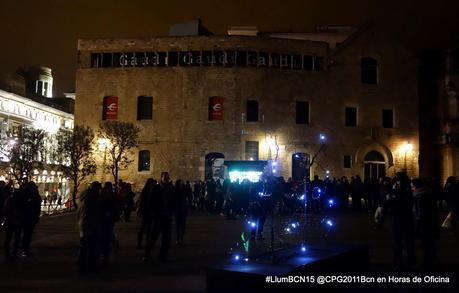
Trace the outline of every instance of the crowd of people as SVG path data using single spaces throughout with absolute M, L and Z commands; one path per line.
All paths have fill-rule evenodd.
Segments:
M 41 208 L 41 198 L 38 191 L 37 185 L 32 181 L 24 183 L 20 188 L 15 189 L 12 182 L 6 183 L 0 180 L 0 220 L 2 228 L 5 232 L 4 250 L 6 259 L 12 261 L 20 257 L 30 257 L 30 247 L 32 239 L 32 235 L 35 227 L 39 220 Z
M 459 181 L 454 177 L 450 177 L 442 189 L 431 180 L 417 179 L 410 180 L 405 173 L 399 172 L 394 178 L 384 177 L 364 183 L 358 175 L 349 179 L 345 177 L 321 179 L 317 176 L 300 180 L 284 179 L 280 177 L 266 176 L 256 183 L 247 180 L 232 182 L 215 178 L 205 181 L 185 182 L 179 179 L 173 183 L 167 172 L 163 172 L 159 181 L 149 178 L 137 198 L 130 184 L 120 180 L 116 184 L 93 182 L 80 196 L 80 202 L 77 214 L 80 242 L 78 261 L 78 269 L 82 272 L 96 271 L 102 265 L 109 265 L 111 253 L 117 253 L 119 246 L 114 230 L 116 223 L 121 220 L 129 222 L 134 211 L 141 220 L 137 237 L 137 249 L 144 249 L 143 261 L 149 261 L 156 242 L 161 238 L 159 261 L 167 261 L 172 237 L 172 223 L 175 223 L 175 238 L 177 247 L 183 245 L 189 209 L 203 211 L 233 219 L 250 219 L 254 224 L 251 240 L 263 240 L 263 226 L 268 214 L 291 216 L 296 213 L 310 213 L 339 212 L 347 210 L 374 212 L 377 229 L 386 222 L 390 222 L 393 241 L 394 265 L 399 270 L 404 267 L 402 252 L 406 250 L 408 269 L 415 265 L 415 236 L 419 237 L 423 247 L 425 268 L 434 269 L 436 258 L 435 240 L 439 234 L 438 209 L 445 209 L 444 200 L 448 211 L 448 216 L 443 225 L 456 232 L 459 212 Z M 20 245 L 22 257 L 30 257 L 30 244 L 34 227 L 39 221 L 41 198 L 34 182 L 27 182 L 16 190 L 11 183 L 0 182 L 0 219 L 6 234 L 4 246 L 7 259 L 13 260 L 18 257 Z

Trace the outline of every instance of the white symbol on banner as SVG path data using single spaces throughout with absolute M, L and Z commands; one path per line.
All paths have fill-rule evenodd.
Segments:
M 218 103 L 219 104 L 215 104 L 213 107 L 213 110 L 217 112 L 221 111 L 222 109 L 222 105 Z
M 114 111 L 118 108 L 117 107 L 116 103 L 111 103 L 111 104 L 107 106 L 107 109 L 110 111 Z

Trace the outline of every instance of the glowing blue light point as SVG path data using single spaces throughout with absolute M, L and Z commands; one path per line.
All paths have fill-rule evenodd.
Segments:
M 304 200 L 305 199 L 305 195 L 304 194 L 300 196 L 300 200 Z
M 332 227 L 334 225 L 332 221 L 331 220 L 327 220 L 326 223 L 329 227 Z
M 244 261 L 247 262 L 250 260 L 247 258 L 245 258 Z
M 256 223 L 253 222 L 250 224 L 252 228 L 255 228 L 256 227 Z
M 236 254 L 235 256 L 234 254 L 234 259 L 235 261 L 239 261 L 240 259 L 240 255 Z
M 331 207 L 334 203 L 333 199 L 330 199 L 328 202 Z
M 277 162 L 272 162 L 272 166 L 277 166 Z
M 324 141 L 326 138 L 327 137 L 323 134 L 320 134 L 319 137 L 321 141 Z
M 304 246 L 302 246 L 301 249 L 302 252 L 306 252 L 306 247 Z
M 276 173 L 276 169 L 272 169 L 274 170 L 271 172 Z

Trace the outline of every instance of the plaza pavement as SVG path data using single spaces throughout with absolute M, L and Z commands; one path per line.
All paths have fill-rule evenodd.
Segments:
M 169 263 L 162 264 L 154 256 L 149 263 L 141 263 L 142 251 L 136 249 L 136 234 L 139 223 L 137 218 L 133 216 L 134 221 L 117 223 L 116 230 L 121 246 L 119 253 L 113 257 L 111 265 L 96 275 L 88 276 L 79 276 L 76 272 L 75 260 L 79 241 L 75 221 L 75 213 L 71 213 L 42 217 L 34 235 L 30 259 L 21 259 L 12 263 L 5 261 L 3 247 L 0 248 L 0 292 L 30 291 L 35 292 L 49 291 L 58 292 L 87 292 L 102 291 L 135 292 L 141 291 L 154 292 L 162 291 L 197 292 L 205 290 L 205 268 L 229 259 L 229 248 L 239 239 L 241 232 L 245 230 L 245 220 L 227 220 L 221 216 L 201 212 L 191 211 L 185 238 L 185 245 L 181 247 L 171 246 Z M 321 218 L 311 220 L 308 237 L 311 242 L 323 241 L 345 243 L 370 244 L 372 271 L 391 272 L 392 255 L 389 226 L 387 225 L 380 232 L 374 228 L 371 214 L 347 212 L 333 215 L 335 227 L 326 237 L 319 225 Z M 439 269 L 447 272 L 456 271 L 459 260 L 458 238 L 444 230 L 438 243 Z M 4 233 L 0 233 L 0 240 L 3 244 Z M 421 253 L 418 248 L 417 256 L 421 259 Z M 175 243 L 174 233 L 171 241 Z M 156 249 L 153 256 L 157 255 Z M 270 235 L 265 234 L 266 239 Z

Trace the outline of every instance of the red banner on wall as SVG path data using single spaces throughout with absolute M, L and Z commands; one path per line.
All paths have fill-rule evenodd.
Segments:
M 104 97 L 103 110 L 103 119 L 106 120 L 110 120 L 117 119 L 118 107 L 118 97 L 114 96 L 106 96 L 108 97 Z
M 222 97 L 210 97 L 209 100 L 209 120 L 223 120 L 223 104 L 224 98 Z

